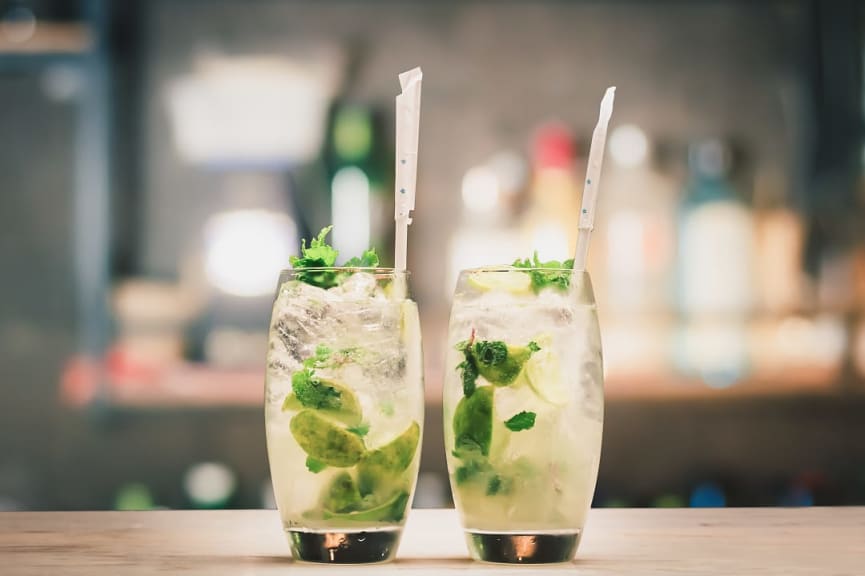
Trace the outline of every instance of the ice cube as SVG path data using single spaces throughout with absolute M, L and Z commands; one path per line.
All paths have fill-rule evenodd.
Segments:
M 280 289 L 279 294 L 275 302 L 272 323 L 272 340 L 279 340 L 294 361 L 298 362 L 310 355 L 323 336 L 328 332 L 325 320 L 331 313 L 331 309 L 336 300 L 336 296 L 327 290 L 301 282 L 286 282 Z
M 603 371 L 600 362 L 596 361 L 588 361 L 583 363 L 580 372 L 580 384 L 583 395 L 583 408 L 586 415 L 594 420 L 603 421 L 603 391 L 602 387 L 603 379 Z
M 373 297 L 377 286 L 377 282 L 374 275 L 366 272 L 355 272 L 346 279 L 338 288 L 339 293 L 342 298 L 350 300 L 361 300 Z

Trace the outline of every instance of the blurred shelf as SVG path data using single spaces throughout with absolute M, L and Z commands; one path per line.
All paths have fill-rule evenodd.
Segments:
M 204 364 L 185 363 L 159 371 L 125 367 L 121 370 L 111 367 L 110 362 L 101 364 L 78 358 L 69 363 L 64 371 L 61 393 L 64 403 L 78 408 L 97 403 L 120 407 L 149 409 L 237 407 L 261 407 L 264 399 L 264 371 L 257 369 L 230 369 L 210 367 Z M 799 368 L 792 370 L 746 378 L 725 388 L 713 388 L 698 379 L 672 375 L 665 377 L 658 375 L 616 375 L 608 378 L 605 384 L 606 399 L 610 402 L 635 400 L 655 401 L 745 399 L 802 396 L 841 397 L 843 388 L 839 383 L 837 371 L 828 369 Z M 439 397 L 427 397 L 427 402 L 438 403 Z
M 76 407 L 84 407 L 97 402 L 111 406 L 147 409 L 242 407 L 263 406 L 264 394 L 264 370 L 214 368 L 204 364 L 186 363 L 158 371 L 140 371 L 136 374 L 126 371 L 122 375 L 108 366 L 83 359 L 76 359 L 69 363 L 64 371 L 61 388 L 61 396 L 64 403 Z
M 2 33 L 0 33 L 0 59 L 22 55 L 71 54 L 84 54 L 91 50 L 93 43 L 92 33 L 89 26 L 83 24 L 67 23 L 54 23 L 38 21 L 33 23 L 2 23 Z
M 617 375 L 606 378 L 605 395 L 607 400 L 614 401 L 618 399 L 637 400 L 720 399 L 783 396 L 814 394 L 831 396 L 840 394 L 839 375 L 835 368 L 796 367 L 796 368 L 749 376 L 722 388 L 711 386 L 698 378 L 688 377 L 672 374 L 666 377 L 656 374 L 649 375 L 645 374 Z

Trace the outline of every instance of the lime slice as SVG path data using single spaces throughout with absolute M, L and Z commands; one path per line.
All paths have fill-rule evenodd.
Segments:
M 331 408 L 316 408 L 321 412 L 331 418 L 350 426 L 357 426 L 362 421 L 362 410 L 356 395 L 345 385 L 336 381 L 322 378 L 315 381 L 314 386 L 335 391 L 339 399 L 341 407 L 337 409 Z M 317 409 L 303 404 L 296 394 L 292 393 L 285 396 L 281 411 L 300 411 L 306 408 Z
M 460 400 L 455 410 L 453 421 L 453 428 L 455 440 L 455 450 L 459 452 L 468 451 L 478 451 L 486 457 L 489 453 L 492 437 L 493 407 L 493 394 L 494 388 L 490 386 L 482 386 L 477 388 L 473 394 Z
M 408 504 L 409 494 L 407 491 L 398 491 L 384 502 L 374 507 L 368 508 L 346 513 L 335 513 L 328 510 L 324 510 L 324 518 L 344 521 L 357 522 L 398 522 L 402 520 L 404 516 L 406 505 Z
M 393 480 L 398 480 L 402 472 L 408 468 L 415 456 L 416 451 L 420 436 L 420 428 L 418 422 L 413 422 L 406 430 L 392 441 L 378 449 L 368 452 L 358 465 L 358 483 L 362 494 L 368 494 L 374 491 L 377 486 L 382 486 Z
M 291 434 L 303 450 L 314 459 L 329 466 L 340 467 L 349 467 L 358 463 L 366 452 L 362 439 L 355 434 L 343 428 L 314 410 L 303 410 L 292 417 L 290 424 Z
M 498 271 L 494 272 L 475 272 L 469 275 L 468 280 L 468 284 L 475 289 L 483 292 L 492 291 L 504 291 L 516 294 L 524 294 L 530 292 L 531 288 L 531 279 L 529 275 L 521 271 L 505 272 Z
M 325 509 L 338 513 L 343 512 L 348 512 L 357 509 L 361 502 L 361 496 L 354 480 L 348 472 L 343 472 L 335 477 L 324 493 L 322 504 Z
M 525 346 L 506 346 L 498 342 L 479 342 L 474 345 L 473 351 L 477 360 L 478 373 L 495 386 L 507 386 L 513 384 L 521 373 L 526 363 L 533 354 L 532 348 Z
M 550 347 L 540 343 L 541 349 L 533 354 L 526 363 L 524 371 L 532 390 L 542 399 L 553 405 L 561 406 L 568 403 L 570 395 L 562 376 L 559 359 Z

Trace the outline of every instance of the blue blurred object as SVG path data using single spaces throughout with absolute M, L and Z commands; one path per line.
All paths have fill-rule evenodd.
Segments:
M 788 491 L 783 494 L 778 503 L 780 506 L 801 507 L 814 506 L 814 499 L 813 492 L 808 487 L 801 484 L 795 484 L 790 487 Z
M 697 485 L 693 490 L 690 497 L 690 506 L 694 508 L 714 508 L 726 506 L 726 496 L 722 488 L 716 484 L 711 482 L 707 482 Z

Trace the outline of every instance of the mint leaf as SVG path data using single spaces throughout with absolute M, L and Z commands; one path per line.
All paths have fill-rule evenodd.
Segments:
M 504 424 L 508 429 L 515 432 L 530 429 L 535 425 L 536 414 L 533 412 L 523 411 L 508 419 Z
M 346 267 L 365 267 L 374 268 L 379 266 L 380 261 L 374 247 L 365 251 L 360 258 L 354 257 L 347 261 L 344 265 Z
M 351 272 L 331 270 L 306 270 L 318 268 L 330 268 L 334 266 L 339 252 L 326 242 L 326 237 L 331 231 L 333 227 L 329 226 L 322 229 L 316 238 L 312 239 L 307 247 L 306 240 L 302 238 L 301 249 L 301 256 L 290 256 L 290 263 L 295 272 L 295 278 L 302 282 L 325 289 L 331 288 L 338 285 L 349 276 Z M 363 251 L 362 256 L 349 259 L 344 265 L 345 267 L 372 268 L 379 266 L 380 260 L 374 248 Z
M 323 270 L 305 271 L 306 268 L 325 268 L 333 266 L 339 252 L 326 243 L 325 239 L 332 229 L 332 225 L 322 229 L 317 237 L 310 241 L 310 246 L 306 247 L 306 240 L 302 238 L 301 251 L 301 256 L 290 256 L 290 265 L 296 270 L 295 277 L 302 282 L 326 289 L 338 285 L 337 274 L 333 271 Z
M 320 368 L 324 366 L 328 360 L 331 354 L 331 349 L 324 345 L 320 345 L 316 347 L 314 355 L 304 360 L 302 364 L 306 368 Z
M 340 409 L 342 406 L 341 393 L 335 388 L 322 383 L 315 375 L 311 368 L 304 368 L 303 370 L 296 372 L 292 375 L 292 390 L 297 399 L 304 407 L 320 409 Z
M 475 346 L 475 351 L 478 361 L 487 366 L 494 366 L 499 365 L 505 362 L 508 356 L 508 352 L 506 344 L 500 341 L 480 341 Z
M 476 388 L 476 383 L 479 373 L 473 357 L 470 353 L 466 353 L 466 359 L 457 366 L 457 370 L 461 370 L 461 377 L 463 385 L 463 391 L 465 396 L 471 396 L 474 392 Z
M 455 348 L 463 353 L 465 359 L 457 367 L 461 374 L 464 396 L 469 397 L 475 392 L 477 379 L 479 375 L 479 372 L 475 357 L 472 351 L 472 344 L 474 340 L 474 329 L 469 340 L 459 342 Z
M 569 289 L 574 261 L 569 259 L 562 262 L 554 260 L 541 263 L 536 250 L 532 259 L 516 259 L 512 265 L 517 268 L 526 269 L 526 273 L 530 274 L 532 287 L 535 292 L 540 292 L 543 288 L 551 286 L 563 291 Z M 562 270 L 542 270 L 543 268 L 556 269 L 564 269 Z
M 302 238 L 301 257 L 291 257 L 290 261 L 293 266 L 299 265 L 302 267 L 329 267 L 334 265 L 339 252 L 325 242 L 325 238 L 332 231 L 333 226 L 327 226 L 320 231 L 318 236 L 310 241 L 310 246 L 306 248 L 306 240 Z
M 306 460 L 306 466 L 309 471 L 316 474 L 320 472 L 325 469 L 327 465 L 315 459 L 310 456 L 308 456 Z
M 541 350 L 540 346 L 534 341 L 530 341 L 527 346 L 531 352 L 537 352 Z
M 355 434 L 361 438 L 367 435 L 369 431 L 369 424 L 362 421 L 359 425 L 347 428 L 348 431 Z
M 487 474 L 490 470 L 490 466 L 485 458 L 474 457 L 464 461 L 464 463 L 456 468 L 454 472 L 454 479 L 458 486 L 479 478 L 483 475 Z

